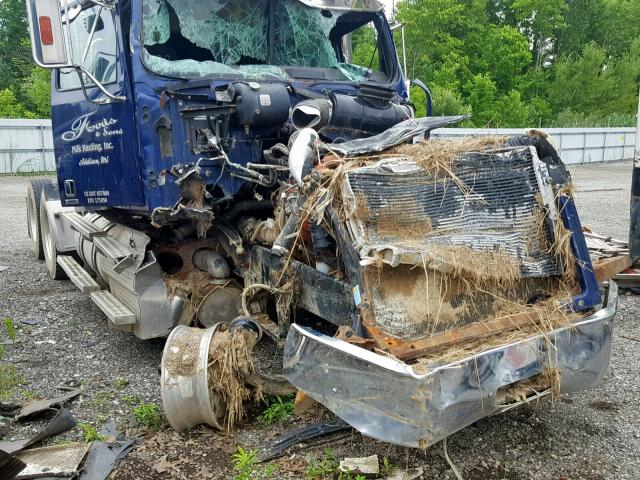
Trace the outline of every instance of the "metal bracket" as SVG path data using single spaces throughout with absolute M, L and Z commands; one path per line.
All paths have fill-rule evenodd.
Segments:
M 561 218 L 565 226 L 571 233 L 571 246 L 577 262 L 577 272 L 581 293 L 573 298 L 572 303 L 573 310 L 577 312 L 587 310 L 593 308 L 601 303 L 601 294 L 583 232 L 580 220 L 573 199 L 567 196 L 559 196 L 558 203 Z

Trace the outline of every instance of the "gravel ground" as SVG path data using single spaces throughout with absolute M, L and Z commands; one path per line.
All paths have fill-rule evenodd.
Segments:
M 55 395 L 58 385 L 79 385 L 83 394 L 68 406 L 79 421 L 100 425 L 113 418 L 129 435 L 141 435 L 143 440 L 114 474 L 115 479 L 189 478 L 233 478 L 230 456 L 238 445 L 254 449 L 285 429 L 305 423 L 299 418 L 284 426 L 264 427 L 255 418 L 258 412 L 234 434 L 224 435 L 202 427 L 181 436 L 166 428 L 157 433 L 141 432 L 132 419 L 132 408 L 140 402 L 160 402 L 158 369 L 163 341 L 140 341 L 131 335 L 110 329 L 100 311 L 68 281 L 49 281 L 44 265 L 33 257 L 26 234 L 25 195 L 28 178 L 0 177 L 0 226 L 0 264 L 10 268 L 0 274 L 0 318 L 11 317 L 18 328 L 15 344 L 9 341 L 4 330 L 0 336 L 5 342 L 4 364 L 14 365 L 23 381 L 13 392 L 13 398 Z M 594 390 L 562 397 L 556 404 L 542 408 L 524 407 L 474 424 L 449 438 L 449 454 L 467 480 L 504 479 L 637 479 L 640 475 L 640 413 L 636 406 L 640 391 L 636 375 L 640 366 L 640 297 L 623 295 L 617 320 L 610 374 L 606 384 Z M 577 201 L 584 224 L 598 232 L 624 238 L 627 233 L 630 163 L 573 167 Z M 332 440 L 329 445 L 337 457 L 375 454 L 388 457 L 395 466 L 422 466 L 428 479 L 454 478 L 439 445 L 422 452 L 392 447 L 352 433 Z M 269 478 L 302 478 L 308 459 L 323 454 L 320 447 L 278 461 L 279 472 Z M 22 438 L 42 425 L 43 421 L 13 426 L 9 438 Z M 79 430 L 55 439 L 79 439 Z M 20 324 L 24 320 L 38 321 L 36 325 Z M 166 473 L 157 474 L 155 466 Z

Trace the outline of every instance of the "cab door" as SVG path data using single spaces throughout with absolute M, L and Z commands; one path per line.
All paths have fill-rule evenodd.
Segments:
M 119 6 L 110 9 L 88 2 L 84 6 L 69 10 L 69 39 L 74 64 L 83 67 L 89 74 L 81 73 L 76 69 L 57 69 L 52 76 L 52 121 L 60 195 L 63 205 L 99 209 L 109 207 L 134 208 L 139 209 L 145 205 L 132 98 L 120 23 Z M 92 77 L 101 84 L 108 92 L 123 99 L 107 101 L 107 97 L 97 86 Z

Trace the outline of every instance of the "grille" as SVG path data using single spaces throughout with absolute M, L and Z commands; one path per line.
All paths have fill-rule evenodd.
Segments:
M 386 159 L 374 164 L 358 168 L 348 173 L 342 190 L 347 214 L 347 224 L 361 257 L 364 279 L 372 295 L 374 315 L 378 326 L 390 336 L 407 339 L 436 334 L 469 324 L 491 315 L 493 311 L 493 298 L 478 291 L 470 299 L 463 283 L 449 280 L 436 267 L 426 270 L 419 268 L 430 251 L 436 256 L 445 247 L 467 247 L 473 251 L 500 252 L 488 257 L 494 263 L 507 256 L 516 262 L 523 278 L 508 291 L 513 299 L 530 299 L 550 277 L 561 274 L 561 267 L 547 249 L 551 229 L 540 208 L 542 199 L 554 198 L 550 186 L 543 181 L 546 165 L 538 159 L 533 149 L 521 148 L 501 152 L 468 154 L 454 161 L 454 171 L 459 183 L 443 173 L 436 178 L 428 174 L 412 160 L 405 158 Z M 487 263 L 486 269 L 495 267 Z
M 561 274 L 561 268 L 550 254 L 542 248 L 537 230 L 541 189 L 548 187 L 539 183 L 535 172 L 534 153 L 529 149 L 519 149 L 502 153 L 469 155 L 457 160 L 454 165 L 455 174 L 467 189 L 463 191 L 458 183 L 443 175 L 437 179 L 428 175 L 411 160 L 393 159 L 357 169 L 349 173 L 347 180 L 352 200 L 351 231 L 363 257 L 371 256 L 375 252 L 392 250 L 399 253 L 424 252 L 434 245 L 467 246 L 473 250 L 500 251 L 518 262 L 523 277 L 544 277 Z

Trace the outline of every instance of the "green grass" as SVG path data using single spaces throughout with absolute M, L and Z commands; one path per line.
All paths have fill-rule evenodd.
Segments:
M 335 478 L 338 480 L 366 480 L 363 475 L 340 471 L 339 466 L 339 462 L 333 452 L 330 448 L 325 448 L 322 457 L 310 461 L 305 472 L 305 480 L 319 480 L 327 478 Z M 383 472 L 386 465 L 387 467 L 387 475 L 393 467 L 388 462 L 383 465 Z
M 260 467 L 257 455 L 259 450 L 246 450 L 239 446 L 237 450 L 232 456 L 232 462 L 235 474 L 232 480 L 264 480 L 274 478 L 279 467 L 277 464 L 269 463 Z
M 380 474 L 382 477 L 386 477 L 390 475 L 394 467 L 391 463 L 388 457 L 384 456 L 382 466 L 380 470 Z
M 26 389 L 21 392 L 23 399 L 28 400 L 32 400 L 41 399 L 45 397 L 40 393 Z
M 236 475 L 232 478 L 235 480 L 250 480 L 255 478 L 257 473 L 257 450 L 246 451 L 242 447 L 238 447 L 238 450 L 232 456 L 232 461 Z
M 325 448 L 322 457 L 310 461 L 305 472 L 305 480 L 318 480 L 333 474 L 338 470 L 339 463 L 335 455 L 331 449 Z
M 121 398 L 125 404 L 129 406 L 133 406 L 138 404 L 142 401 L 141 400 L 139 396 L 134 394 L 135 395 L 125 395 Z
M 271 425 L 276 423 L 283 422 L 290 418 L 293 414 L 294 408 L 294 398 L 286 398 L 284 401 L 280 396 L 276 396 L 262 414 L 261 420 L 264 424 Z
M 122 390 L 126 388 L 129 384 L 130 383 L 128 379 L 124 378 L 117 378 L 114 382 L 114 387 L 119 390 Z
M 8 317 L 4 319 L 4 325 L 7 332 L 7 334 L 9 338 L 12 342 L 15 342 L 16 336 L 16 329 L 12 319 Z
M 99 408 L 103 407 L 114 400 L 118 396 L 114 392 L 108 391 L 99 391 L 95 393 L 90 401 L 91 405 Z
M 22 383 L 22 379 L 14 365 L 8 365 L 0 364 L 0 400 L 8 400 L 12 397 L 17 386 Z
M 162 426 L 163 422 L 159 407 L 156 403 L 142 403 L 133 409 L 133 414 L 134 418 L 138 424 L 150 430 L 157 430 Z
M 106 436 L 99 433 L 96 428 L 92 425 L 87 423 L 78 423 L 77 425 L 80 429 L 82 433 L 83 441 L 86 443 L 90 443 L 96 441 L 104 441 L 108 440 Z

